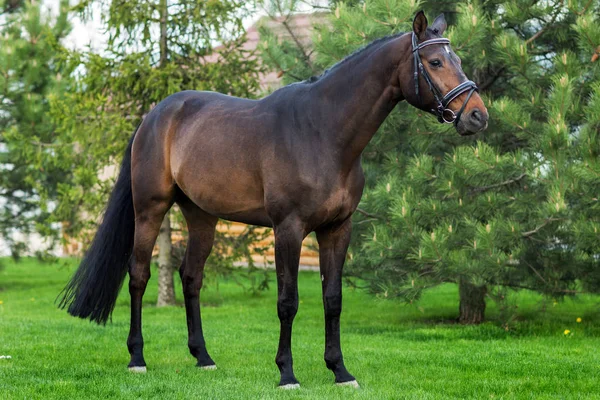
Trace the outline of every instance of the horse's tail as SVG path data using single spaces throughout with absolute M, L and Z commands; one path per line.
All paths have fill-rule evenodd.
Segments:
M 116 300 L 128 270 L 129 262 L 132 252 L 135 227 L 135 219 L 132 195 L 131 162 L 131 154 L 135 132 L 130 140 L 122 162 L 119 175 L 111 195 L 102 221 L 88 250 L 71 280 L 63 290 L 59 308 L 68 307 L 68 313 L 76 317 L 87 318 L 99 324 L 105 324 L 110 317 L 115 306 Z

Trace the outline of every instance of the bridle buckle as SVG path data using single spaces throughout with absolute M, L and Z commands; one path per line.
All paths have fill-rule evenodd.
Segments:
M 448 124 L 453 124 L 456 119 L 456 115 L 453 110 L 447 108 L 440 111 L 440 122 L 441 122 Z

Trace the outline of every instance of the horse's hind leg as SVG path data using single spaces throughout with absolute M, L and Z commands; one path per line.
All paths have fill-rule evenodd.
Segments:
M 204 266 L 213 246 L 215 229 L 218 218 L 207 214 L 182 195 L 182 199 L 178 198 L 177 202 L 181 208 L 187 222 L 189 234 L 185 257 L 179 271 L 182 282 L 185 303 L 188 332 L 188 345 L 190 352 L 197 360 L 197 366 L 206 369 L 213 369 L 217 367 L 207 352 L 202 327 L 199 298 L 199 293 L 202 286 Z
M 135 233 L 133 250 L 129 273 L 130 277 L 129 288 L 131 299 L 131 312 L 130 329 L 127 344 L 131 358 L 128 368 L 133 372 L 146 372 L 146 365 L 143 355 L 143 340 L 141 327 L 142 323 L 142 300 L 150 275 L 150 264 L 153 250 L 164 216 L 173 204 L 174 186 L 168 179 L 159 179 L 161 174 L 146 170 L 137 175 L 133 173 L 133 197 L 135 212 Z
M 147 201 L 147 206 L 140 209 L 136 208 L 135 239 L 134 238 L 133 258 L 129 273 L 130 277 L 129 288 L 131 299 L 131 311 L 130 330 L 127 343 L 131 358 L 128 368 L 134 372 L 145 372 L 146 366 L 143 355 L 143 340 L 141 328 L 142 300 L 150 275 L 150 264 L 154 245 L 163 219 L 171 204 L 167 199 L 163 201 Z

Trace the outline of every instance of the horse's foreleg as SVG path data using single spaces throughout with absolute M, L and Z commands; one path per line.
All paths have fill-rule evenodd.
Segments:
M 152 202 L 152 204 L 142 209 L 136 208 L 135 237 L 133 251 L 133 258 L 129 272 L 130 277 L 129 288 L 131 299 L 131 311 L 130 330 L 127 343 L 131 358 L 128 368 L 133 372 L 146 372 L 146 366 L 143 355 L 142 318 L 142 300 L 150 275 L 150 264 L 154 245 L 164 216 L 170 207 L 170 202 L 166 201 Z
M 283 388 L 295 388 L 300 384 L 294 376 L 291 346 L 292 324 L 298 309 L 298 286 L 297 282 L 300 254 L 304 233 L 301 223 L 295 219 L 289 218 L 282 223 L 274 226 L 275 238 L 275 254 L 278 290 L 277 310 L 280 321 L 280 333 L 279 346 L 276 358 L 276 363 L 279 368 L 281 376 L 279 386 Z
M 355 379 L 347 370 L 344 364 L 340 341 L 340 317 L 342 309 L 342 271 L 350 240 L 352 227 L 350 218 L 343 223 L 317 232 L 317 237 L 319 245 L 320 267 L 322 281 L 323 299 L 325 315 L 325 323 L 326 339 L 324 357 L 327 367 L 335 373 L 335 382 L 339 384 L 346 384 L 358 387 Z
M 202 286 L 204 266 L 213 246 L 215 229 L 218 219 L 205 213 L 188 200 L 179 203 L 188 224 L 189 236 L 184 260 L 179 271 L 182 282 L 185 302 L 186 316 L 188 331 L 188 345 L 190 352 L 197 360 L 197 366 L 206 369 L 215 369 L 216 365 L 207 352 L 202 329 L 199 295 Z

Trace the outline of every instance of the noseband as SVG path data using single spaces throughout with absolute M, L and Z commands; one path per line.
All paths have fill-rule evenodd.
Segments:
M 423 76 L 435 98 L 436 102 L 436 108 L 432 110 L 438 118 L 439 123 L 458 123 L 466 105 L 475 91 L 479 91 L 477 85 L 472 81 L 468 80 L 461 83 L 444 95 L 443 95 L 433 82 L 429 74 L 425 69 L 418 51 L 427 46 L 437 44 L 450 45 L 450 40 L 446 38 L 436 38 L 428 40 L 418 44 L 417 37 L 413 31 L 412 38 L 412 48 L 414 63 L 414 72 L 415 92 L 418 97 L 419 93 L 419 71 Z M 469 92 L 458 113 L 456 113 L 447 107 L 454 99 L 467 91 Z

